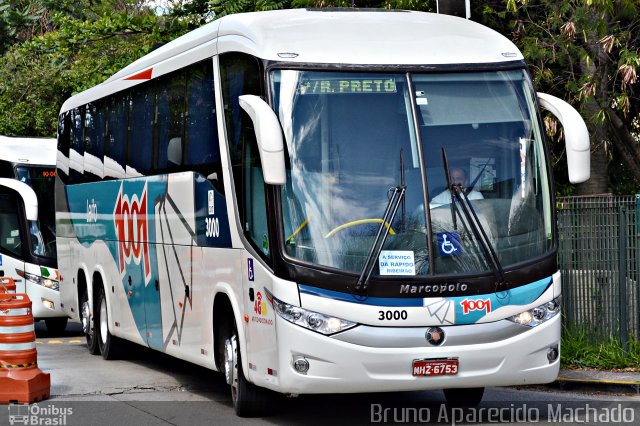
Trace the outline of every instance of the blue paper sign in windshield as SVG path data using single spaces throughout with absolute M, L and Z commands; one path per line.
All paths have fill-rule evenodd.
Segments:
M 437 236 L 438 247 L 440 255 L 444 257 L 449 256 L 457 256 L 462 254 L 462 250 L 461 241 L 459 234 L 455 232 L 445 232 L 443 233 L 438 233 Z

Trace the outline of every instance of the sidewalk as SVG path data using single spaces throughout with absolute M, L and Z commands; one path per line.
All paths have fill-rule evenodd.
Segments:
M 614 392 L 634 393 L 640 395 L 640 372 L 619 372 L 596 370 L 573 370 L 561 369 L 557 380 L 550 385 L 564 389 L 589 388 L 595 390 L 602 390 Z

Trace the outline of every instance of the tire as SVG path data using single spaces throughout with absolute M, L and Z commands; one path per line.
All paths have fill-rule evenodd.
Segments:
M 479 388 L 470 388 L 448 389 L 444 389 L 443 391 L 448 404 L 453 406 L 462 407 L 474 407 L 480 404 L 484 393 L 484 386 Z
M 88 350 L 93 355 L 100 354 L 97 342 L 96 334 L 94 317 L 91 312 L 91 307 L 88 300 L 88 295 L 85 289 L 80 298 L 80 318 L 85 336 Z
M 97 297 L 97 309 L 94 315 L 97 333 L 96 334 L 97 344 L 104 360 L 109 360 L 117 359 L 120 355 L 122 343 L 120 339 L 110 334 L 108 323 L 109 325 L 106 297 L 103 289 L 99 286 Z
M 57 317 L 53 318 L 47 318 L 44 320 L 48 331 L 51 334 L 58 335 L 64 333 L 67 325 L 68 319 L 67 317 Z
M 230 387 L 233 406 L 236 413 L 239 417 L 252 417 L 272 414 L 276 405 L 276 400 L 269 390 L 257 386 L 247 381 L 244 375 L 242 364 L 241 353 L 237 336 L 237 331 L 235 323 L 233 329 L 231 336 L 224 341 L 224 367 L 225 377 Z

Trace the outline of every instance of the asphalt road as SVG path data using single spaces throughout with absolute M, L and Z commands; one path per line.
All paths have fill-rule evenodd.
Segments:
M 441 391 L 344 395 L 311 395 L 283 399 L 274 415 L 262 418 L 244 419 L 236 417 L 232 406 L 228 388 L 221 374 L 142 348 L 135 349 L 123 360 L 107 361 L 88 353 L 79 324 L 71 323 L 63 335 L 48 335 L 44 323 L 36 324 L 39 368 L 51 375 L 51 399 L 31 407 L 23 407 L 21 412 L 15 407 L 0 408 L 0 425 L 9 424 L 13 414 L 14 424 L 105 425 L 241 425 L 250 424 L 261 425 L 424 424 L 437 422 L 444 424 L 544 423 L 553 424 L 603 424 L 609 418 L 614 423 L 640 424 L 640 396 L 627 394 L 570 392 L 547 387 L 487 388 L 482 404 L 476 409 L 447 408 L 444 404 L 444 397 Z M 24 418 L 25 410 L 29 423 L 16 423 Z

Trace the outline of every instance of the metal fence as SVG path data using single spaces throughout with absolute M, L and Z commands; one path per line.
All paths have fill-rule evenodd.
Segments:
M 640 293 L 638 289 L 640 257 L 639 243 L 640 223 L 638 219 L 640 196 L 586 196 L 582 197 L 561 197 L 557 199 L 559 238 L 559 263 L 562 274 L 563 298 L 563 310 L 565 317 L 565 324 L 587 330 L 595 337 L 606 338 L 611 336 L 618 338 L 624 345 L 630 336 L 640 337 L 640 318 L 638 312 Z

